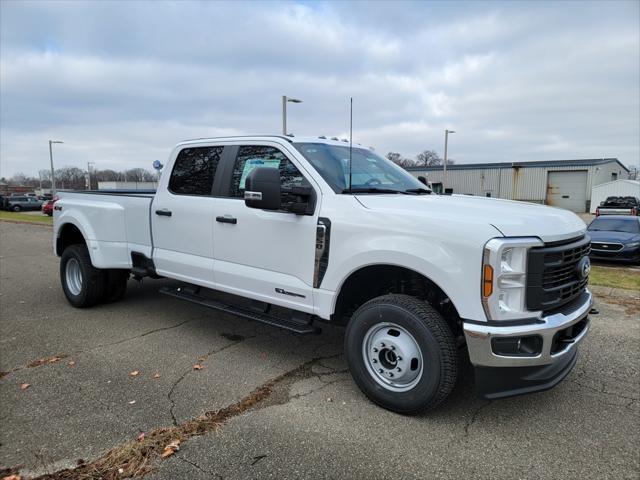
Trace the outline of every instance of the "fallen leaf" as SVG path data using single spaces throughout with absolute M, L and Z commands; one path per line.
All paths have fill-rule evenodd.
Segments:
M 203 369 L 203 365 L 199 364 L 195 364 L 193 367 L 194 370 L 201 370 Z
M 129 375 L 134 377 L 139 375 L 140 372 L 137 370 L 131 371 Z
M 153 378 L 157 378 L 156 379 L 161 377 L 162 376 L 158 373 L 155 373 L 153 376 Z
M 75 361 L 71 361 L 69 362 L 68 363 L 69 366 L 73 366 L 77 363 Z
M 25 390 L 31 386 L 29 383 L 24 383 L 20 385 L 20 389 L 23 390 Z
M 161 455 L 161 458 L 166 458 L 174 454 L 175 452 L 171 449 L 165 448 L 165 449 Z
M 1 480 L 21 480 L 22 478 L 21 476 L 16 474 L 14 474 L 7 476 L 3 477 L 3 479 Z
M 137 440 L 138 442 L 142 442 L 145 438 L 145 432 L 141 432 L 139 436 L 138 435 Z
M 132 400 L 132 401 L 127 402 L 132 405 L 136 403 L 136 400 Z
M 48 359 L 48 363 L 54 363 L 58 362 L 61 358 L 57 356 L 55 356 Z
M 177 439 L 168 444 L 164 449 L 164 450 L 161 455 L 161 458 L 166 458 L 172 455 L 177 451 L 179 450 L 180 441 L 181 440 Z

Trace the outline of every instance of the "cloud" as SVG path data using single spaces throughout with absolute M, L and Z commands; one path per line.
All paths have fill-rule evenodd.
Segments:
M 149 167 L 154 159 L 165 160 L 174 144 L 186 138 L 245 133 L 280 133 L 280 95 L 285 94 L 304 99 L 304 103 L 290 106 L 288 124 L 295 134 L 345 136 L 348 129 L 348 97 L 354 96 L 354 139 L 381 152 L 396 151 L 410 157 L 424 149 L 442 150 L 445 127 L 457 130 L 450 140 L 450 155 L 459 162 L 501 161 L 616 156 L 629 165 L 640 159 L 640 38 L 638 2 L 529 2 L 374 2 L 370 3 L 332 2 L 8 2 L 0 3 L 0 175 L 8 176 L 20 170 L 31 174 L 48 165 L 48 138 L 65 140 L 56 150 L 57 164 L 83 166 L 90 160 L 100 168 Z

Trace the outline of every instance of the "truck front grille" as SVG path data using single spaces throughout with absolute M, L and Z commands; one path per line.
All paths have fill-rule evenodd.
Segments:
M 584 257 L 589 255 L 590 249 L 590 240 L 587 235 L 567 242 L 550 244 L 543 247 L 532 248 L 529 253 L 528 264 L 526 297 L 527 309 L 533 311 L 548 311 L 559 307 L 571 301 L 584 291 L 588 283 L 588 277 L 583 278 L 578 265 Z

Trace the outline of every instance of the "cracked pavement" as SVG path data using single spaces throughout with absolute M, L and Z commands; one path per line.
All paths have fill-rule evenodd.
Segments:
M 50 228 L 0 222 L 0 372 L 7 372 L 0 381 L 0 470 L 17 466 L 25 478 L 75 466 L 80 458 L 88 463 L 114 447 L 152 430 L 181 424 L 209 412 L 229 407 L 278 377 L 269 396 L 248 410 L 230 418 L 218 430 L 187 439 L 176 454 L 159 463 L 146 479 L 343 478 L 638 478 L 640 471 L 640 401 L 639 360 L 640 320 L 629 313 L 623 302 L 607 303 L 605 297 L 597 300 L 600 315 L 592 317 L 592 329 L 581 350 L 576 368 L 561 385 L 545 393 L 488 402 L 474 397 L 472 371 L 467 365 L 450 399 L 436 411 L 416 417 L 403 417 L 378 408 L 365 398 L 350 379 L 342 354 L 342 329 L 325 326 L 320 336 L 299 336 L 160 295 L 157 290 L 171 281 L 132 282 L 123 301 L 82 311 L 68 306 L 58 283 L 58 260 L 51 252 Z M 28 367 L 33 360 L 65 355 L 60 361 Z

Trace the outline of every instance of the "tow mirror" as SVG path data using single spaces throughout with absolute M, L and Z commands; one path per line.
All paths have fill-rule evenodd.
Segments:
M 281 207 L 281 182 L 279 169 L 267 167 L 257 167 L 248 174 L 245 180 L 245 194 L 244 192 L 245 205 L 250 208 L 270 210 L 279 210 Z

